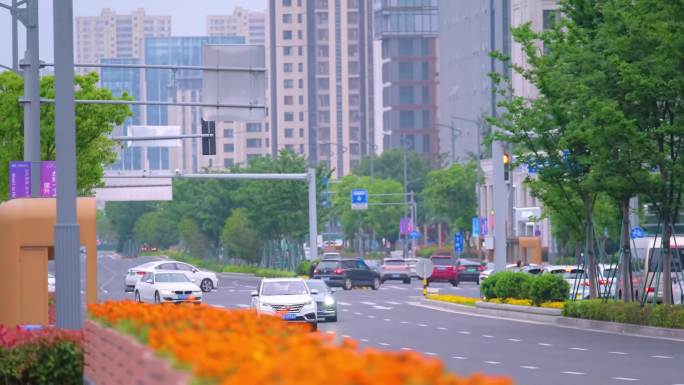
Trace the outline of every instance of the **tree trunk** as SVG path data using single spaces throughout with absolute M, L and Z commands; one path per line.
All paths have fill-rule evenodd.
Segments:
M 585 192 L 582 196 L 583 204 L 585 212 L 586 230 L 585 234 L 587 247 L 588 266 L 585 267 L 589 282 L 590 294 L 590 298 L 594 299 L 598 297 L 597 282 L 596 272 L 597 270 L 597 263 L 595 253 L 595 251 L 593 217 L 593 206 L 590 197 Z
M 630 302 L 634 300 L 633 295 L 633 291 L 631 275 L 631 260 L 630 237 L 630 227 L 629 214 L 630 207 L 629 202 L 629 198 L 623 198 L 621 202 L 622 228 L 620 246 L 622 251 L 619 264 L 620 266 L 619 290 L 623 302 Z M 614 281 L 613 284 L 617 284 Z

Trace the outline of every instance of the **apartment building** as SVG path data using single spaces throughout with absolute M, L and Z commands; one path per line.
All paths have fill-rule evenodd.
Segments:
M 253 11 L 248 10 L 241 7 L 236 7 L 231 15 L 209 15 L 206 19 L 206 32 L 207 36 L 244 36 L 247 44 L 256 44 L 261 45 L 265 43 L 265 12 Z

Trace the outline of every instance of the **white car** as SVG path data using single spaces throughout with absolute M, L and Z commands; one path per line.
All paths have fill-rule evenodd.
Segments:
M 214 289 L 218 288 L 218 280 L 217 275 L 213 272 L 202 270 L 192 265 L 183 262 L 175 261 L 153 261 L 129 269 L 125 277 L 125 291 L 129 292 L 133 290 L 135 286 L 145 273 L 160 270 L 183 272 L 190 280 L 201 288 L 203 292 L 209 292 Z
M 405 261 L 408 266 L 409 274 L 412 277 L 418 277 L 416 270 L 416 266 L 419 260 L 418 258 L 406 258 Z
M 56 282 L 54 274 L 48 273 L 48 293 L 54 293 L 55 291 L 55 282 Z
M 479 275 L 479 283 L 480 283 L 486 279 L 493 273 L 495 272 L 494 265 L 493 263 L 488 263 L 485 270 L 481 271 Z M 518 268 L 516 264 L 507 264 L 506 269 L 508 271 L 518 271 L 514 269 Z
M 301 278 L 264 278 L 260 283 L 258 289 L 252 293 L 252 305 L 258 314 L 264 314 L 278 316 L 287 321 L 308 323 L 312 326 L 313 330 L 317 330 L 317 307 L 316 302 L 313 296 L 319 294 L 317 290 L 309 288 Z
M 151 302 L 157 304 L 167 302 L 179 303 L 181 302 L 202 303 L 202 290 L 188 278 L 185 273 L 173 271 L 154 271 L 145 273 L 135 286 L 134 292 L 136 302 Z

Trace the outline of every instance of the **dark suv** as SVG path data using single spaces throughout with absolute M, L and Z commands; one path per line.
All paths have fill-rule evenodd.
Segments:
M 380 277 L 379 273 L 369 268 L 362 259 L 333 258 L 323 259 L 315 268 L 313 278 L 320 279 L 326 282 L 330 287 L 337 286 L 341 287 L 345 290 L 350 290 L 356 286 L 369 286 L 376 291 L 380 286 Z

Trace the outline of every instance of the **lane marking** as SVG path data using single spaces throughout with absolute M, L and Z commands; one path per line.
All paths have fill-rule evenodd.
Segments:
M 586 351 L 589 349 L 585 348 L 573 347 L 571 348 L 569 348 L 569 350 L 582 351 Z
M 609 353 L 609 354 L 620 355 L 626 355 L 629 353 L 617 351 L 612 351 L 610 352 Z
M 362 313 L 358 312 L 354 312 L 355 315 L 362 315 Z
M 410 322 L 406 321 L 402 321 L 399 323 L 403 324 L 407 324 Z
M 370 342 L 368 341 L 370 340 L 363 338 L 359 340 L 362 342 Z
M 425 355 L 432 356 L 437 356 L 437 354 L 432 352 L 424 352 Z
M 670 356 L 658 355 L 654 355 L 650 356 L 651 358 L 662 359 L 670 359 L 674 358 Z
M 388 318 L 385 318 L 384 321 L 389 322 L 393 321 L 392 320 Z
M 568 371 L 564 371 L 560 373 L 562 374 L 575 375 L 584 375 L 587 374 L 582 372 Z
M 350 311 L 348 310 L 350 309 L 341 309 L 341 311 L 346 312 Z
M 460 334 L 468 335 L 471 334 L 469 331 L 459 331 Z
M 378 305 L 376 304 L 377 303 L 364 301 L 360 303 L 367 305 L 372 306 Z
M 379 345 L 384 346 L 390 346 L 390 345 L 389 343 L 381 342 L 380 341 Z
M 454 356 L 451 358 L 459 360 L 465 360 L 469 358 L 466 357 L 458 356 Z
M 540 368 L 536 366 L 532 366 L 522 365 L 520 367 L 524 369 L 535 370 Z
M 549 347 L 549 346 L 553 346 L 552 344 L 548 343 L 537 343 L 537 345 Z
M 409 351 L 413 350 L 412 349 L 408 347 L 403 347 L 399 350 Z
M 392 301 L 385 301 L 385 303 L 393 305 L 401 305 L 401 303 L 400 302 Z
M 499 364 L 502 362 L 494 361 L 484 361 L 484 363 L 495 365 Z
M 351 338 L 351 336 L 344 334 L 341 336 L 344 338 Z
M 448 330 L 444 327 L 439 327 L 436 329 L 441 330 Z
M 513 338 L 509 338 L 506 340 L 513 342 L 519 342 L 522 340 Z
M 612 377 L 613 380 L 626 381 L 638 381 L 640 380 L 635 378 L 621 377 Z
M 382 310 L 390 310 L 394 309 L 392 307 L 388 307 L 377 305 L 372 307 L 375 309 Z
M 225 308 L 225 307 L 224 305 L 216 304 L 217 305 L 212 305 L 213 307 L 220 308 Z
M 336 332 L 334 331 L 326 331 L 327 334 L 336 334 Z
M 419 327 L 427 327 L 427 325 L 425 324 L 418 324 Z
M 347 302 L 338 302 L 339 305 L 344 306 L 352 306 L 352 304 Z
M 369 315 L 368 318 L 373 319 L 375 319 L 377 317 L 373 315 Z
M 243 308 L 248 308 L 251 306 L 247 304 L 237 304 L 238 307 Z
M 484 337 L 482 338 L 493 338 L 493 336 L 491 335 L 484 334 L 480 336 Z

